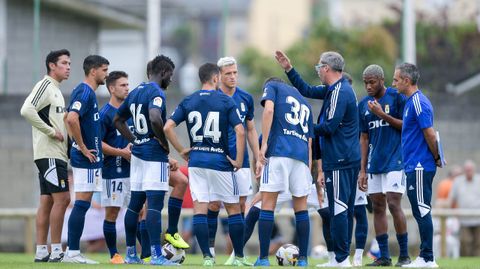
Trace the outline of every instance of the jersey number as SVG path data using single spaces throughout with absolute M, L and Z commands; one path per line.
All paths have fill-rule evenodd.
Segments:
M 116 181 L 112 181 L 112 191 L 114 192 L 119 191 L 117 192 L 122 192 L 123 188 L 123 185 L 121 181 L 120 180 L 117 185 L 116 183 L 117 183 Z
M 201 113 L 197 111 L 193 111 L 188 114 L 188 123 L 195 123 L 190 130 L 190 134 L 192 138 L 193 142 L 202 142 L 204 137 L 211 138 L 214 143 L 219 143 L 221 137 L 221 133 L 219 127 L 219 112 L 212 111 L 208 113 L 203 127 L 203 136 L 196 133 L 202 128 L 203 121 Z
M 298 125 L 299 123 L 304 133 L 308 133 L 308 121 L 310 114 L 310 110 L 306 105 L 302 104 L 300 104 L 298 100 L 291 96 L 286 97 L 286 102 L 291 105 L 291 112 L 293 113 L 285 113 L 285 118 L 287 122 L 293 125 Z
M 133 102 L 130 106 L 130 111 L 132 115 L 135 128 L 136 132 L 141 135 L 145 135 L 148 131 L 148 127 L 146 117 L 141 112 L 142 104 L 139 104 L 136 108 L 134 103 Z

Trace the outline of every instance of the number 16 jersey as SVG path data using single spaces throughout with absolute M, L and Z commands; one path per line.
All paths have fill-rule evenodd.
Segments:
M 229 152 L 229 134 L 228 129 L 230 125 L 233 128 L 237 125 L 242 123 L 237 107 L 233 99 L 224 94 L 214 90 L 199 90 L 184 99 L 175 110 L 171 118 L 178 126 L 182 121 L 186 121 L 187 128 L 189 135 L 191 149 L 189 163 L 189 167 L 194 167 L 210 169 L 220 171 L 233 171 L 233 167 L 226 157 L 228 155 L 233 158 Z
M 128 119 L 132 118 L 134 126 L 134 134 L 136 138 L 132 148 L 132 154 L 137 157 L 145 161 L 168 162 L 168 155 L 154 135 L 154 134 L 149 117 L 149 110 L 153 108 L 160 110 L 162 120 L 165 124 L 166 118 L 165 94 L 158 84 L 154 82 L 147 83 L 142 83 L 129 94 L 124 102 L 119 108 L 117 114 L 123 118 Z

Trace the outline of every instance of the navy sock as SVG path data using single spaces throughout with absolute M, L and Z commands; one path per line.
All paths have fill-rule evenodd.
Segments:
M 365 247 L 367 237 L 368 233 L 368 221 L 366 213 L 366 210 L 364 205 L 359 205 L 361 206 L 355 206 L 355 218 L 356 222 L 355 231 L 355 248 L 358 249 L 364 249 Z
M 183 200 L 174 197 L 170 197 L 168 203 L 168 224 L 167 233 L 171 234 L 172 235 L 178 232 L 178 224 L 182 206 Z
M 244 242 L 244 235 L 245 227 L 243 218 L 241 214 L 236 214 L 234 215 L 230 215 L 228 218 L 229 234 L 232 242 L 233 248 L 235 252 L 235 256 L 239 257 L 243 257 L 244 255 L 243 250 Z
M 137 226 L 139 214 L 145 202 L 146 197 L 145 192 L 137 191 L 132 191 L 130 201 L 124 220 L 126 239 L 126 243 L 127 247 L 131 247 L 136 246 L 136 242 Z
M 388 234 L 383 234 L 376 237 L 379 246 L 380 252 L 380 256 L 386 258 L 390 258 L 389 252 L 388 241 Z
M 334 250 L 334 246 L 330 230 L 330 221 L 331 219 L 330 214 L 328 206 L 327 208 L 322 208 L 317 211 L 320 215 L 322 219 L 322 231 L 327 248 L 328 252 L 333 252 Z
M 210 253 L 209 246 L 208 241 L 209 243 L 209 231 L 208 227 L 207 216 L 204 214 L 197 214 L 193 216 L 193 232 L 197 238 L 198 245 L 199 245 L 201 250 L 204 257 L 207 256 L 212 257 L 212 254 Z
M 401 257 L 405 257 L 409 256 L 408 253 L 408 233 L 403 233 L 405 234 L 398 234 L 396 235 L 398 243 L 399 243 L 400 252 L 399 256 Z
M 274 223 L 274 212 L 269 210 L 261 210 L 260 212 L 258 224 L 258 229 L 260 245 L 260 254 L 259 258 L 264 259 L 264 258 L 268 258 L 269 253 L 270 237 L 271 237 Z
M 219 211 L 214 211 L 208 210 L 207 216 L 208 222 L 208 230 L 209 240 L 208 238 L 209 247 L 214 247 L 215 243 L 215 239 L 218 225 L 218 219 Z
M 244 241 L 244 245 L 247 243 L 251 236 L 254 230 L 256 222 L 258 221 L 260 212 L 260 209 L 254 206 L 252 207 L 251 207 L 246 217 L 245 222 L 245 228 Z
M 80 238 L 83 232 L 86 213 L 90 207 L 90 201 L 76 200 L 70 216 L 68 222 L 68 244 L 69 250 L 79 250 L 80 242 Z
M 104 219 L 103 227 L 103 231 L 106 243 L 107 246 L 110 253 L 110 257 L 112 257 L 118 252 L 116 244 L 116 240 L 117 236 L 116 231 L 116 222 L 112 222 L 105 220 Z
M 145 220 L 141 220 L 139 223 L 139 229 L 141 236 L 141 257 L 142 259 L 148 257 L 152 256 L 151 255 L 150 241 L 148 231 L 146 227 L 146 222 Z
M 310 224 L 308 212 L 307 210 L 303 210 L 305 211 L 301 211 L 295 212 L 296 228 L 297 235 L 298 237 L 299 253 L 299 257 L 303 258 L 307 258 L 308 247 L 310 235 Z
M 162 227 L 161 220 L 161 212 L 163 208 L 164 201 L 165 191 L 146 191 L 147 200 L 148 206 L 146 218 L 146 227 L 148 231 L 150 242 L 151 247 L 155 247 L 160 244 L 160 240 Z

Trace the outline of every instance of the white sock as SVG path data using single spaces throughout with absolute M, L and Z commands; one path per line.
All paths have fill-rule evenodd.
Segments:
M 60 243 L 56 244 L 51 244 L 51 256 L 54 258 L 58 257 L 62 252 L 63 254 L 62 244 Z
M 69 257 L 73 257 L 80 254 L 80 250 L 68 250 L 67 254 Z
M 215 257 L 215 251 L 214 247 L 210 247 L 209 249 L 211 254 L 212 254 L 213 257 Z
M 354 255 L 355 259 L 360 259 L 360 260 L 362 259 L 364 250 L 362 249 L 357 249 L 356 248 L 355 253 Z
M 39 258 L 44 257 L 48 255 L 48 250 L 47 245 L 37 245 L 36 248 L 36 256 Z
M 332 250 L 332 252 L 328 252 L 329 260 L 329 262 L 331 262 L 335 261 L 335 254 Z

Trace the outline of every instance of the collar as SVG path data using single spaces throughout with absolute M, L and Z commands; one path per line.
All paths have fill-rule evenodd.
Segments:
M 48 79 L 50 81 L 58 88 L 59 88 L 60 82 L 59 82 L 50 76 L 49 75 L 45 75 L 44 78 Z
M 342 78 L 341 78 L 334 83 L 328 86 L 328 90 L 331 91 L 333 91 L 339 83 L 348 83 L 348 81 L 346 79 Z

